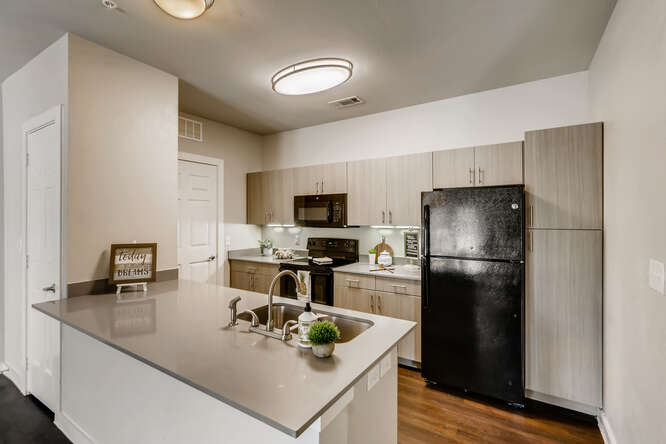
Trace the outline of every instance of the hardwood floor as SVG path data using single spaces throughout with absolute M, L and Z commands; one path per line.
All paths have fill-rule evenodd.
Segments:
M 400 367 L 398 373 L 398 440 L 400 444 L 457 443 L 509 443 L 513 444 L 528 443 L 604 443 L 596 424 L 579 418 L 569 418 L 564 415 L 529 406 L 523 410 L 506 407 L 501 404 L 490 405 L 488 403 L 427 387 L 419 372 Z

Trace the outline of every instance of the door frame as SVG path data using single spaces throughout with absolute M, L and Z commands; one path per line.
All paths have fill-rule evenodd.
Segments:
M 28 313 L 31 308 L 29 303 L 28 292 L 27 254 L 28 236 L 28 210 L 29 186 L 28 139 L 29 135 L 49 125 L 54 125 L 58 128 L 60 138 L 59 145 L 60 165 L 59 178 L 60 182 L 59 209 L 60 228 L 58 284 L 59 288 L 59 299 L 64 299 L 66 295 L 64 256 L 64 247 L 66 240 L 66 222 L 63 209 L 66 195 L 66 181 L 64 163 L 66 159 L 65 146 L 65 137 L 63 125 L 63 105 L 57 105 L 25 121 L 22 128 L 21 158 L 25 160 L 24 165 L 24 177 L 21 183 L 20 192 L 23 218 L 21 238 L 23 244 L 18 259 L 25 264 L 21 269 L 20 283 L 21 289 L 20 293 L 22 310 L 21 311 L 23 351 L 25 359 L 22 368 L 23 372 L 19 377 L 19 381 L 14 381 L 24 396 L 29 394 L 29 373 L 28 359 L 29 343 L 28 339 L 30 326 Z M 54 379 L 59 382 L 56 390 L 55 413 L 60 410 L 61 392 L 61 360 L 58 367 L 53 370 L 57 372 Z M 62 324 L 59 324 L 58 355 L 61 356 L 62 348 Z M 11 255 L 5 244 L 5 259 Z M 7 269 L 5 264 L 5 274 Z
M 212 157 L 178 151 L 178 160 L 186 161 L 208 165 L 215 166 L 217 170 L 217 218 L 216 241 L 216 284 L 221 286 L 220 282 L 224 283 L 224 265 L 226 257 L 222 240 L 224 236 L 224 160 Z

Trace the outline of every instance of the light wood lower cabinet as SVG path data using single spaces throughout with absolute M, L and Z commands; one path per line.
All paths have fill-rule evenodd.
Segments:
M 602 231 L 592 230 L 530 230 L 526 258 L 526 387 L 528 397 L 555 403 L 557 399 L 565 402 L 562 406 L 582 410 L 567 402 L 590 407 L 601 407 L 602 391 Z
M 266 264 L 235 260 L 230 260 L 230 287 L 267 294 L 269 289 L 270 284 L 273 278 L 279 271 L 279 265 Z M 274 294 L 279 296 L 279 284 L 275 289 Z
M 376 278 L 372 276 L 336 272 L 334 278 L 334 306 L 347 309 L 397 318 L 417 322 L 417 327 L 398 344 L 398 354 L 400 358 L 416 362 L 421 362 L 421 298 L 407 293 L 412 291 L 415 285 L 420 288 L 420 284 L 417 280 L 409 282 L 409 288 L 402 280 L 386 278 Z M 376 284 L 378 288 L 387 289 L 398 288 L 401 292 L 374 290 Z M 392 287 L 390 281 L 396 282 L 397 287 Z M 403 287 L 410 290 L 403 291 Z

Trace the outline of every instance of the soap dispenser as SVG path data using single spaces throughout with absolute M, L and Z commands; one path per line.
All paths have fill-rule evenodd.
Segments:
M 309 271 L 298 270 L 299 290 L 306 290 L 303 292 L 298 291 L 297 294 L 298 299 L 305 302 L 305 311 L 298 316 L 298 346 L 305 348 L 311 348 L 311 346 L 308 335 L 310 327 L 317 318 L 317 316 L 312 312 L 310 304 L 311 299 L 310 276 Z

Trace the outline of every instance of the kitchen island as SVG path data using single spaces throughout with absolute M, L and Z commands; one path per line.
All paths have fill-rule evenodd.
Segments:
M 146 295 L 136 294 L 84 296 L 35 305 L 36 309 L 62 322 L 61 387 L 60 411 L 56 412 L 56 423 L 74 443 L 138 442 L 145 443 L 215 442 L 244 443 L 318 443 L 397 443 L 397 343 L 414 328 L 415 323 L 366 313 L 313 304 L 313 310 L 370 321 L 371 326 L 348 342 L 338 343 L 332 358 L 319 359 L 296 345 L 296 339 L 284 342 L 247 331 L 250 323 L 240 320 L 237 326 L 229 327 L 230 313 L 228 303 L 240 295 L 239 311 L 266 305 L 266 295 L 247 291 L 185 281 L 171 281 L 153 284 Z M 275 297 L 274 304 L 301 305 L 298 301 Z

